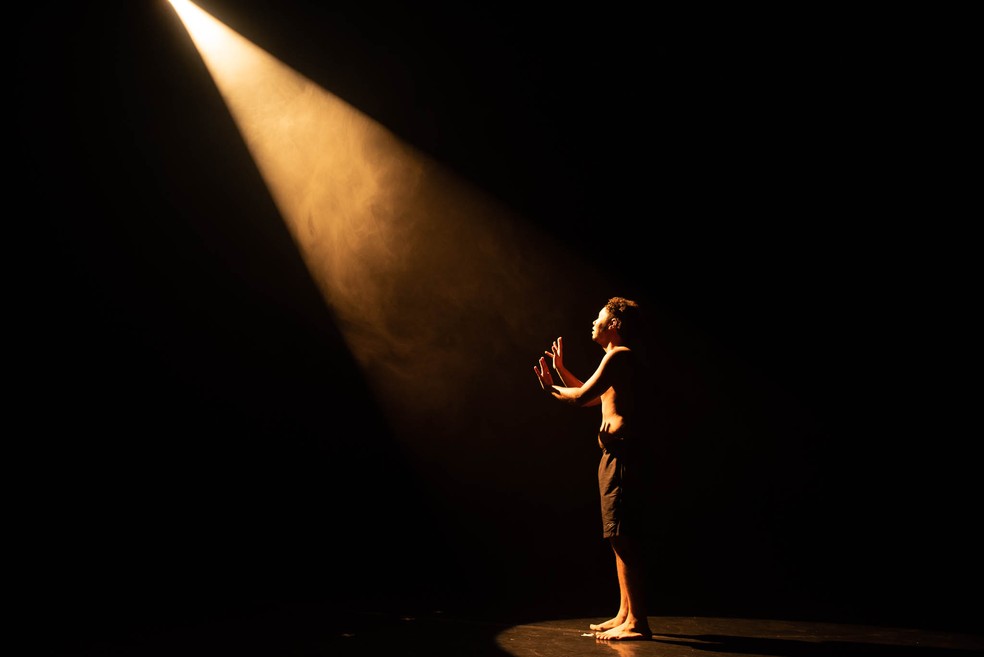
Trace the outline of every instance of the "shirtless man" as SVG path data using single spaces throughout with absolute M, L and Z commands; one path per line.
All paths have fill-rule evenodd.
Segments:
M 560 336 L 553 342 L 550 351 L 545 351 L 534 371 L 543 389 L 556 399 L 578 407 L 601 406 L 602 416 L 597 438 L 601 453 L 598 476 L 600 490 L 603 537 L 609 541 L 614 553 L 620 592 L 619 610 L 614 617 L 604 622 L 590 625 L 598 640 L 648 640 L 653 636 L 648 621 L 645 598 L 645 554 L 640 542 L 643 512 L 635 493 L 641 493 L 638 482 L 639 447 L 632 442 L 642 439 L 635 431 L 637 375 L 636 355 L 630 347 L 640 327 L 639 304 L 623 297 L 612 297 L 600 311 L 592 326 L 592 339 L 606 351 L 596 370 L 587 381 L 582 381 L 565 368 L 563 356 L 563 341 Z M 551 364 L 562 385 L 556 385 L 546 360 L 551 357 Z

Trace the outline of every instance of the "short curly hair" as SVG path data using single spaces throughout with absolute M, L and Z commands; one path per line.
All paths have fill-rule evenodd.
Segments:
M 611 316 L 617 320 L 616 327 L 625 342 L 631 342 L 641 336 L 643 319 L 639 303 L 633 300 L 622 297 L 616 296 L 608 299 L 605 307 Z

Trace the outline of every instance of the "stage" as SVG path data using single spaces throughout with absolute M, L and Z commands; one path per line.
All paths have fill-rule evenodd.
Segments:
M 984 637 L 922 629 L 806 621 L 707 617 L 652 616 L 649 620 L 655 635 L 649 641 L 598 641 L 587 626 L 605 619 L 597 618 L 530 619 L 523 622 L 503 622 L 492 619 L 458 617 L 452 613 L 432 612 L 420 615 L 374 612 L 351 613 L 311 605 L 300 607 L 284 607 L 212 624 L 204 623 L 142 637 L 109 638 L 83 651 L 57 654 L 90 657 L 153 657 L 234 655 L 238 657 L 294 657 L 328 655 L 335 657 L 384 657 L 400 655 L 410 657 L 734 657 L 816 657 L 849 655 L 853 657 L 967 657 L 984 654 Z

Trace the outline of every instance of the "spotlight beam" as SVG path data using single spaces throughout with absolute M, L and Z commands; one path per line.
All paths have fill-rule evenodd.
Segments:
M 555 298 L 559 273 L 582 294 L 606 299 L 612 287 L 606 277 L 573 257 L 495 200 L 398 138 L 390 131 L 185 0 L 170 0 L 191 36 L 313 278 L 339 322 L 348 345 L 385 407 L 428 425 L 437 414 L 450 441 L 476 420 L 476 403 L 498 407 L 510 402 L 518 377 L 529 374 L 529 355 L 556 329 L 557 318 L 542 310 L 542 300 Z M 483 363 L 514 363 L 504 368 L 476 368 L 473 349 L 480 344 Z M 552 325 L 548 334 L 529 318 L 534 307 L 539 321 Z

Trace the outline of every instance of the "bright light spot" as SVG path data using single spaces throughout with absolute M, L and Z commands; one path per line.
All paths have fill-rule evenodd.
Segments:
M 221 53 L 224 49 L 224 42 L 234 35 L 218 21 L 187 0 L 169 0 L 187 28 L 200 52 Z

